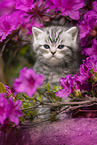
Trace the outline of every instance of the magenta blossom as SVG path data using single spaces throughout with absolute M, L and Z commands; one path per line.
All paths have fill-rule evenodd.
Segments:
M 93 69 L 93 72 L 97 72 L 97 56 L 95 55 L 91 55 L 93 56 L 87 57 L 86 62 L 87 67 Z
M 91 56 L 87 58 L 86 57 L 86 61 L 84 60 L 83 59 L 83 64 L 81 64 L 80 69 L 80 73 L 78 75 L 74 75 L 72 78 L 70 74 L 67 75 L 66 78 L 61 78 L 59 81 L 60 84 L 63 89 L 62 89 L 57 92 L 56 92 L 55 96 L 64 97 L 67 99 L 71 93 L 72 94 L 74 95 L 74 92 L 78 91 L 77 90 L 81 92 L 88 91 L 90 91 L 92 86 L 91 83 L 90 79 L 93 77 L 93 74 L 94 76 L 96 71 L 97 73 L 97 57 L 96 55 L 92 55 L 94 56 Z
M 16 9 L 19 9 L 24 11 L 28 11 L 28 10 L 33 8 L 34 4 L 33 6 L 34 2 L 34 0 L 17 0 L 16 5 Z
M 15 94 L 18 93 L 23 92 L 27 93 L 27 94 L 30 98 L 33 94 L 34 96 L 34 94 L 39 86 L 43 83 L 44 78 L 43 75 L 37 74 L 30 68 L 28 70 L 25 66 L 20 72 L 20 74 L 19 78 L 15 79 L 13 86 L 13 89 Z
M 0 93 L 0 122 L 3 126 L 5 120 L 7 119 L 8 114 L 7 110 L 8 112 L 8 108 L 7 99 L 5 97 L 5 93 Z
M 95 27 L 97 23 L 97 13 L 93 10 L 92 10 L 88 12 L 83 16 L 83 21 L 79 22 L 78 25 L 78 26 L 80 30 L 80 39 L 81 39 L 88 36 Z
M 93 8 L 97 13 L 97 1 L 94 1 L 93 4 Z
M 80 74 L 76 77 L 75 81 L 78 82 L 80 82 L 80 85 L 86 84 L 86 80 L 90 79 L 93 75 L 93 73 L 97 72 L 97 56 L 96 55 L 92 55 L 94 56 L 87 57 L 85 62 L 85 60 L 83 60 L 83 64 L 80 65 Z M 91 74 L 91 70 L 92 68 L 92 72 Z
M 6 14 L 1 17 L 0 18 L 0 39 L 1 43 L 4 39 L 6 39 L 7 36 L 13 32 L 13 30 L 14 30 L 18 29 L 22 22 L 22 17 L 20 16 L 20 12 L 15 12 L 11 14 L 10 15 Z
M 8 108 L 8 118 L 9 120 L 17 125 L 19 124 L 19 117 L 23 116 L 22 115 L 22 111 L 21 113 L 20 108 L 22 104 L 22 102 L 18 100 L 15 102 L 14 103 L 11 97 L 7 100 L 9 101 Z
M 96 55 L 97 57 L 97 40 L 93 39 L 91 43 L 93 45 L 91 47 L 87 48 L 86 48 L 83 50 L 85 55 L 92 56 L 92 55 Z
M 67 78 L 61 78 L 59 81 L 60 84 L 63 89 L 62 89 L 57 92 L 56 92 L 55 96 L 64 97 L 66 98 L 64 99 L 68 99 L 68 97 L 74 90 L 74 84 L 73 79 L 69 73 L 66 77 Z
M 43 15 L 45 15 L 46 11 L 47 13 L 47 7 L 48 9 L 47 5 L 48 6 L 44 0 L 36 0 L 38 1 L 30 0 L 17 0 L 16 5 L 15 9 L 16 8 L 18 10 L 22 11 L 26 14 L 27 14 L 31 17 L 35 16 L 33 17 L 39 17 Z
M 87 33 L 88 35 L 91 29 L 88 23 L 83 16 L 83 21 L 79 22 L 78 25 L 78 26 L 80 30 L 80 39 L 81 39 L 87 36 Z
M 92 90 L 91 89 L 91 82 L 87 81 L 89 82 L 87 84 L 86 79 L 87 79 L 90 77 L 86 78 L 84 77 L 83 79 L 83 74 L 78 74 L 80 75 L 75 75 L 71 78 L 73 78 L 74 85 L 74 89 L 75 93 L 77 91 L 81 92 L 88 91 Z
M 24 19 L 25 27 L 27 30 L 28 28 L 28 34 L 31 34 L 31 29 L 32 31 L 31 23 L 33 26 L 37 26 L 39 27 L 43 26 L 44 18 L 44 16 L 47 16 L 48 10 L 47 12 L 48 6 L 44 0 L 36 0 L 38 1 L 31 0 L 17 0 L 16 6 L 16 10 L 18 10 L 22 12 L 22 15 Z
M 87 65 L 89 64 L 84 61 L 86 60 L 83 60 L 83 64 L 80 65 L 80 74 L 78 76 L 79 83 L 80 81 L 82 85 L 87 79 L 88 79 L 92 77 L 92 74 L 90 72 L 91 66 Z
M 8 123 L 8 120 L 16 124 L 17 126 L 19 123 L 19 117 L 22 116 L 22 113 L 20 109 L 22 102 L 18 100 L 15 102 L 13 102 L 11 96 L 9 99 L 8 97 L 8 101 L 5 97 L 5 93 L 0 93 L 0 124 L 3 125 L 6 123 Z
M 78 10 L 84 6 L 84 4 L 83 0 L 66 0 L 64 6 L 62 10 L 62 15 L 64 15 L 68 16 L 73 19 L 76 20 L 78 20 L 80 18 L 79 13 L 79 11 Z
M 44 26 L 42 22 L 41 24 L 38 20 L 36 21 L 33 19 L 35 18 L 32 18 L 30 24 L 28 21 L 28 24 L 26 26 L 27 30 L 27 34 L 30 35 L 32 34 L 32 26 L 39 27 L 43 27 Z
M 78 81 L 82 83 L 80 84 L 82 84 L 87 80 L 93 76 L 93 73 L 97 72 L 97 56 L 96 55 L 92 55 L 92 56 L 86 58 L 86 62 L 85 60 L 83 60 L 83 64 L 80 65 L 80 73 L 77 78 Z M 91 70 L 92 68 L 93 72 L 91 73 L 90 69 Z
M 11 89 L 6 85 L 4 85 L 6 89 L 6 95 L 8 96 L 12 95 Z
M 83 20 L 79 22 L 78 21 L 78 26 L 80 30 L 80 38 L 82 43 L 82 47 L 83 46 L 89 47 L 87 46 L 91 44 L 90 43 L 93 38 L 96 39 L 97 37 L 97 7 L 96 9 L 97 5 L 97 3 L 95 0 L 93 3 L 93 10 L 89 11 L 83 16 Z
M 15 9 L 16 0 L 0 0 L 0 17 L 4 15 L 5 13 L 9 13 L 8 14 L 13 12 Z
M 51 7 L 52 8 L 54 8 L 59 11 L 60 10 L 61 11 L 61 15 L 69 16 L 71 18 L 75 20 L 78 20 L 80 18 L 79 13 L 79 9 L 83 7 L 84 5 L 84 4 L 83 0 L 46 0 Z

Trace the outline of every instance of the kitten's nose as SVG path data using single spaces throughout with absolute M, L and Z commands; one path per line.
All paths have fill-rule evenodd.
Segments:
M 51 52 L 53 56 L 56 52 Z

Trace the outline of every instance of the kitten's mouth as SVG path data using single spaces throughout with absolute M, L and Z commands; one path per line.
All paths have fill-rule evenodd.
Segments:
M 57 66 L 61 63 L 63 63 L 59 60 L 61 59 L 59 59 L 55 56 L 52 56 L 48 59 L 47 64 L 50 64 L 50 66 Z
M 53 64 L 56 64 L 58 60 L 57 59 L 57 58 L 53 56 L 50 58 L 50 62 Z
M 49 59 L 56 60 L 56 58 L 57 57 L 53 56 Z

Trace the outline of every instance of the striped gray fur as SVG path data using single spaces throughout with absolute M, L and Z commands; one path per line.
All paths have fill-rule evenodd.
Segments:
M 33 68 L 37 73 L 42 74 L 46 77 L 45 78 L 44 84 L 49 83 L 52 85 L 58 85 L 59 83 L 59 79 L 62 77 L 66 77 L 67 74 L 72 74 L 73 76 L 76 72 L 76 69 L 77 71 L 79 65 L 78 56 L 79 49 L 78 48 L 78 31 L 77 27 L 73 27 L 69 28 L 60 26 L 53 26 L 49 27 L 46 27 L 41 29 L 36 27 L 34 27 L 32 28 L 33 38 L 33 47 L 36 54 L 36 62 Z M 45 48 L 46 47 L 48 48 Z

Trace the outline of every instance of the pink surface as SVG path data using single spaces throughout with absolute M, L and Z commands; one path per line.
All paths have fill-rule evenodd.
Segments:
M 41 124 L 36 127 L 31 125 L 32 126 L 20 127 L 17 133 L 17 131 L 12 131 L 7 138 L 6 140 L 3 133 L 2 133 L 0 137 L 0 145 L 97 145 L 97 118 L 76 118 L 74 119 L 66 119 L 62 121 L 57 121 L 57 122 Z

